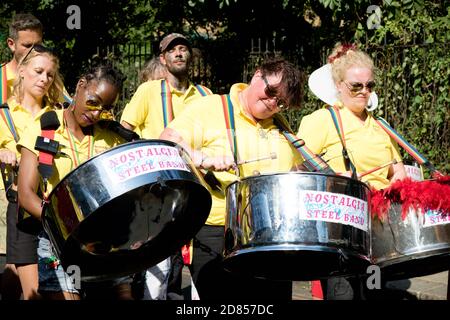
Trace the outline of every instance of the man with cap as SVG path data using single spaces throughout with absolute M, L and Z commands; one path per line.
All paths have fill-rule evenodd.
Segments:
M 148 81 L 140 85 L 128 104 L 124 108 L 121 119 L 121 123 L 124 127 L 141 133 L 141 137 L 145 139 L 157 139 L 166 126 L 187 107 L 190 102 L 203 96 L 212 94 L 211 90 L 203 86 L 192 83 L 189 79 L 189 67 L 192 60 L 192 47 L 189 41 L 184 35 L 177 33 L 171 33 L 163 38 L 159 45 L 160 54 L 159 58 L 162 64 L 166 67 L 167 71 L 165 79 Z M 181 284 L 181 274 L 183 266 L 183 259 L 180 253 L 173 255 L 169 261 L 158 264 L 159 269 L 158 274 L 154 274 L 154 268 L 148 270 L 146 275 L 147 281 L 143 299 L 164 299 L 166 295 L 164 291 L 165 282 L 169 281 L 167 293 L 167 299 L 182 299 Z M 166 270 L 169 265 L 171 261 L 172 269 L 169 279 L 164 277 L 169 276 Z M 161 283 L 150 283 L 157 281 Z
M 170 121 L 184 110 L 185 107 L 192 101 L 203 96 L 213 94 L 210 90 L 203 86 L 193 84 L 189 79 L 189 67 L 192 60 L 192 48 L 190 43 L 184 35 L 177 33 L 171 33 L 162 39 L 159 46 L 161 63 L 166 66 L 167 70 L 166 79 L 150 81 L 144 83 L 140 85 L 128 104 L 124 108 L 121 119 L 122 125 L 131 130 L 140 129 L 142 138 L 149 139 L 157 139 L 160 134 Z

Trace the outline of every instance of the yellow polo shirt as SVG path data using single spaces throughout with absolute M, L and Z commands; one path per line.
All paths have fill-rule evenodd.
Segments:
M 56 156 L 54 159 L 54 166 L 53 175 L 49 178 L 46 197 L 58 183 L 69 173 L 75 168 L 76 157 L 70 148 L 69 136 L 63 118 L 63 114 L 64 110 L 57 110 L 56 112 L 61 125 L 55 132 L 54 140 L 58 141 L 63 146 L 60 150 L 68 156 Z M 97 125 L 94 125 L 93 137 L 85 136 L 83 140 L 79 141 L 75 138 L 74 140 L 80 162 L 80 164 L 89 159 L 89 152 L 92 142 L 94 147 L 94 154 L 90 156 L 96 155 L 122 143 L 125 142 L 122 138 L 109 130 L 104 129 Z M 29 125 L 24 134 L 18 142 L 18 148 L 24 147 L 28 149 L 38 156 L 39 152 L 34 148 L 37 136 L 41 135 L 40 121 L 35 121 Z
M 394 159 L 401 162 L 401 158 L 397 143 L 391 139 L 387 133 L 376 123 L 373 117 L 370 113 L 363 125 L 350 110 L 344 107 L 340 111 L 346 144 L 347 149 L 351 160 L 355 166 L 358 173 L 362 173 L 389 162 Z M 323 157 L 335 172 L 345 172 L 346 170 L 342 155 L 342 145 L 336 129 L 329 111 L 323 108 L 303 117 L 299 128 L 298 137 L 304 140 L 307 147 L 317 154 L 325 152 Z M 386 167 L 363 177 L 362 181 L 377 189 L 386 188 L 390 183 L 387 177 L 389 167 Z
M 130 101 L 125 107 L 122 114 L 121 121 L 125 121 L 136 128 L 135 131 L 140 133 L 141 137 L 147 139 L 157 139 L 164 129 L 161 89 L 161 84 L 162 80 L 148 81 L 140 85 Z M 184 93 L 177 90 L 169 84 L 172 100 L 173 114 L 175 118 L 183 111 L 188 104 L 202 96 L 196 87 L 192 83 Z M 213 94 L 207 87 L 201 86 L 209 94 Z
M 42 114 L 52 109 L 49 105 L 39 111 L 34 117 L 30 112 L 17 103 L 14 98 L 8 99 L 8 104 L 11 116 L 14 122 L 14 126 L 19 137 L 23 136 L 23 133 L 29 124 L 35 121 L 39 121 Z M 0 148 L 6 148 L 16 153 L 19 158 L 20 154 L 17 150 L 16 143 L 9 127 L 2 117 L 0 119 Z
M 263 174 L 277 173 L 290 171 L 293 166 L 302 162 L 301 156 L 290 144 L 279 131 L 273 123 L 272 118 L 255 122 L 244 113 L 243 108 L 239 101 L 238 94 L 248 86 L 245 84 L 235 84 L 231 87 L 230 95 L 234 110 L 238 153 L 240 161 L 266 157 L 276 153 L 276 159 L 270 159 L 253 162 L 239 166 L 241 177 L 253 176 L 255 170 Z M 191 147 L 204 153 L 209 156 L 233 156 L 228 138 L 221 99 L 220 95 L 211 95 L 194 101 L 184 112 L 170 123 L 169 127 L 177 131 Z M 225 195 L 212 190 L 213 202 L 211 212 L 205 224 L 212 225 L 224 225 L 226 212 Z M 221 183 L 223 191 L 231 183 L 237 180 L 233 172 L 215 172 L 215 176 Z
M 18 104 L 14 98 L 10 98 L 8 101 L 9 108 L 11 116 L 14 122 L 14 126 L 19 137 L 23 136 L 25 129 L 31 122 L 39 120 L 42 114 L 52 109 L 50 106 L 47 106 L 41 110 L 33 117 L 33 115 L 19 104 Z M 16 153 L 18 159 L 20 158 L 20 154 L 17 150 L 16 146 L 16 142 L 10 129 L 3 117 L 0 117 L 0 148 L 5 148 L 11 151 Z M 4 189 L 3 182 L 0 178 L 0 189 Z

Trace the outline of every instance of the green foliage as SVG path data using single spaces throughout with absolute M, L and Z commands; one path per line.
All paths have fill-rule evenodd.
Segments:
M 79 72 L 94 61 L 104 56 L 124 71 L 128 77 L 121 105 L 125 104 L 137 86 L 136 76 L 146 59 L 157 52 L 158 43 L 164 35 L 170 32 L 182 32 L 191 38 L 195 47 L 203 51 L 202 61 L 207 67 L 193 73 L 193 79 L 210 87 L 218 93 L 227 92 L 231 83 L 247 81 L 262 58 L 280 54 L 297 64 L 307 75 L 324 63 L 327 55 L 336 42 L 357 42 L 372 55 L 379 69 L 377 92 L 381 107 L 375 112 L 386 119 L 442 171 L 450 172 L 448 161 L 450 145 L 449 123 L 450 35 L 450 1 L 414 0 L 286 0 L 280 1 L 262 0 L 93 0 L 84 2 L 64 0 L 3 0 L 0 6 L 0 55 L 3 62 L 10 58 L 9 51 L 5 44 L 8 22 L 14 12 L 32 12 L 43 22 L 45 43 L 54 47 L 61 57 L 61 67 L 69 92 L 73 91 Z M 302 116 L 320 108 L 323 104 L 312 95 L 305 84 L 304 103 L 301 110 L 286 113 L 293 128 L 297 129 Z M 73 3 L 81 7 L 82 23 L 81 30 L 68 30 L 66 26 L 66 8 Z
M 380 98 L 380 107 L 377 113 L 385 117 L 412 144 L 432 162 L 439 169 L 446 172 L 450 171 L 448 160 L 450 153 L 450 140 L 449 136 L 450 126 L 450 68 L 449 42 L 450 26 L 450 11 L 441 4 L 433 2 L 420 0 L 410 1 L 391 1 L 391 5 L 383 8 L 384 13 L 381 26 L 372 33 L 367 32 L 368 40 L 366 44 L 367 51 L 372 53 L 376 59 L 378 68 L 383 69 L 383 86 L 379 92 Z M 407 159 L 412 160 L 410 156 L 404 153 Z

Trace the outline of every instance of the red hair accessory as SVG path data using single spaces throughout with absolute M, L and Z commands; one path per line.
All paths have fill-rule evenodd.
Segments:
M 355 44 L 349 43 L 344 43 L 341 47 L 339 51 L 333 56 L 330 56 L 328 59 L 328 63 L 332 63 L 337 59 L 344 55 L 350 50 L 356 50 L 357 48 Z

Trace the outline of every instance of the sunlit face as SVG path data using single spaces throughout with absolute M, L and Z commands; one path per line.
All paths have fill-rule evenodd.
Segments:
M 19 63 L 21 60 L 33 45 L 34 44 L 42 44 L 42 34 L 37 31 L 28 29 L 24 30 L 18 32 L 18 37 L 16 41 L 10 38 L 8 38 L 7 42 L 9 47 L 12 52 L 17 63 Z
M 57 71 L 57 67 L 55 63 L 47 54 L 41 54 L 36 56 L 29 60 L 27 64 L 19 68 L 19 76 L 22 77 L 22 80 L 24 96 L 29 95 L 39 100 L 47 93 L 54 80 Z
M 178 44 L 171 47 L 160 55 L 160 59 L 161 63 L 165 65 L 167 69 L 171 74 L 178 75 L 186 75 L 188 72 L 189 64 L 191 60 L 191 54 L 187 45 L 182 44 Z
M 363 112 L 367 105 L 371 93 L 371 89 L 373 89 L 373 73 L 370 68 L 357 66 L 353 66 L 348 69 L 345 73 L 344 80 L 337 84 L 337 88 L 340 93 L 340 96 L 343 104 L 352 111 L 356 113 L 360 113 Z M 360 90 L 356 90 L 357 87 Z
M 103 118 L 103 114 L 111 112 L 118 99 L 118 88 L 114 85 L 104 80 L 98 81 L 92 81 L 87 84 L 85 78 L 78 83 L 75 101 L 74 115 L 77 122 L 81 127 L 85 127 L 93 125 Z
M 281 82 L 281 74 L 264 75 L 258 70 L 253 77 L 250 85 L 248 89 L 247 102 L 247 112 L 254 118 L 258 120 L 268 119 L 282 110 L 279 106 L 282 105 L 281 101 L 282 101 L 281 97 L 271 96 L 266 87 L 275 87 Z

